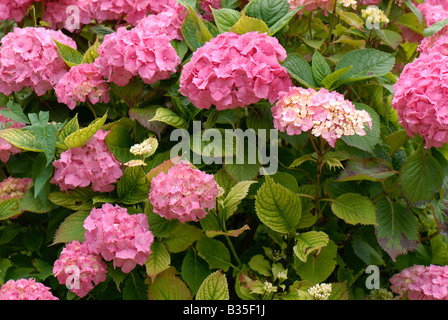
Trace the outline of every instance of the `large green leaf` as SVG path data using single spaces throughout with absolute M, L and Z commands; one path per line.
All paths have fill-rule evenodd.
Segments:
M 210 269 L 216 268 L 225 271 L 227 271 L 231 265 L 230 253 L 226 246 L 221 242 L 217 240 L 210 238 L 206 236 L 201 236 L 197 242 L 197 246 L 196 246 L 199 256 L 203 258 L 209 265 Z
M 329 236 L 325 233 L 321 231 L 310 231 L 303 233 L 299 234 L 296 238 L 296 244 L 293 249 L 295 254 L 301 261 L 306 262 L 307 260 L 307 256 L 311 253 L 315 251 L 319 254 L 322 248 L 328 244 L 329 240 Z
M 89 187 L 86 188 L 77 188 L 66 192 L 62 191 L 53 191 L 48 195 L 48 199 L 55 204 L 72 210 L 79 211 L 85 211 L 90 210 L 94 207 L 92 199 L 98 194 Z
M 269 32 L 269 28 L 264 21 L 259 19 L 248 16 L 247 16 L 243 13 L 241 17 L 237 22 L 236 24 L 232 26 L 229 30 L 229 32 L 234 32 L 239 34 L 243 34 L 249 32 L 253 32 L 255 31 L 261 33 L 267 33 Z
M 53 244 L 60 243 L 69 243 L 75 240 L 82 242 L 85 240 L 85 229 L 83 226 L 84 221 L 90 213 L 87 211 L 80 211 L 74 213 L 69 216 L 64 220 L 56 231 L 53 242 Z
M 238 206 L 241 202 L 247 195 L 250 187 L 254 183 L 257 181 L 243 181 L 238 183 L 234 186 L 230 190 L 222 202 L 223 209 L 219 212 L 224 218 L 226 220 L 232 215 L 236 212 Z
M 57 47 L 59 53 L 61 57 L 67 65 L 68 67 L 72 67 L 81 64 L 83 61 L 83 55 L 75 49 L 69 46 L 59 42 L 58 41 L 53 39 Z
M 179 223 L 169 234 L 164 240 L 163 242 L 167 247 L 170 252 L 176 253 L 184 251 L 190 247 L 201 235 L 201 230 L 195 226 L 192 225 Z
M 252 0 L 247 4 L 243 10 L 244 13 L 251 17 L 259 19 L 266 23 L 268 27 L 271 27 L 284 18 L 290 11 L 290 6 L 287 0 Z
M 416 154 L 408 158 L 403 164 L 400 170 L 399 177 L 399 181 L 403 195 L 407 202 L 411 205 L 419 205 L 431 201 L 435 192 L 442 184 L 444 176 L 442 168 L 435 158 L 429 154 Z
M 308 62 L 300 55 L 295 53 L 293 53 L 288 55 L 286 59 L 283 61 L 282 65 L 294 79 L 307 87 L 317 88 L 319 86 L 314 79 L 313 75 L 312 68 Z
M 182 262 L 181 271 L 182 278 L 186 281 L 189 286 L 191 290 L 194 296 L 203 282 L 210 274 L 210 270 L 207 263 L 200 257 L 198 255 L 194 248 L 190 248 L 187 253 Z
M 176 276 L 174 271 L 170 268 L 159 275 L 149 287 L 148 292 L 148 296 L 149 300 L 191 300 L 192 296 L 191 292 L 186 283 Z
M 205 21 L 200 18 L 197 14 L 195 10 L 190 7 L 191 6 L 185 5 L 188 9 L 188 13 L 184 20 L 182 25 L 181 30 L 183 37 L 191 51 L 196 51 L 200 47 L 201 47 L 208 41 L 213 38 L 212 34 L 207 27 Z
M 340 196 L 333 200 L 332 201 L 331 209 L 336 216 L 348 223 L 353 224 L 376 225 L 375 207 L 371 200 L 366 197 L 359 194 L 353 193 L 348 193 Z
M 86 127 L 78 130 L 70 134 L 65 138 L 63 142 L 69 149 L 83 146 L 86 143 L 92 138 L 99 129 L 103 126 L 106 121 L 107 117 L 107 112 L 101 118 L 97 118 Z
M 118 195 L 122 202 L 126 204 L 135 204 L 143 201 L 147 199 L 150 187 L 150 182 L 142 167 L 140 166 L 127 167 L 124 172 L 122 177 L 118 180 L 117 185 L 117 189 Z
M 351 181 L 362 180 L 377 181 L 381 181 L 385 180 L 390 177 L 397 174 L 397 173 L 389 163 L 383 159 L 374 157 L 374 158 L 365 159 L 355 158 L 350 159 L 347 163 L 344 170 L 336 181 Z
M 165 270 L 170 266 L 171 260 L 170 254 L 164 245 L 158 242 L 154 242 L 151 246 L 151 253 L 148 259 L 145 264 L 146 270 L 147 275 L 153 279 L 160 273 Z
M 234 25 L 238 22 L 242 15 L 240 11 L 235 10 L 226 8 L 216 9 L 212 8 L 215 23 L 216 23 L 218 30 L 222 33 L 226 32 Z
M 148 121 L 152 122 L 153 121 L 162 122 L 168 125 L 172 126 L 176 128 L 180 128 L 187 129 L 188 125 L 186 121 L 181 117 L 169 109 L 161 107 L 159 107 L 156 111 L 156 113 L 154 117 L 150 120 Z
M 32 131 L 21 129 L 17 129 L 11 128 L 13 129 L 8 129 L 0 131 L 0 138 L 4 139 L 16 147 L 26 151 L 39 152 L 43 152 L 40 142 L 37 139 L 35 135 Z
M 229 292 L 227 280 L 225 275 L 219 269 L 208 276 L 203 282 L 199 288 L 196 296 L 196 300 L 229 300 Z
M 292 233 L 297 229 L 301 215 L 301 198 L 288 189 L 276 183 L 268 176 L 266 176 L 266 181 L 260 188 L 257 193 L 255 200 L 255 205 L 256 213 L 261 222 L 273 230 L 280 233 Z

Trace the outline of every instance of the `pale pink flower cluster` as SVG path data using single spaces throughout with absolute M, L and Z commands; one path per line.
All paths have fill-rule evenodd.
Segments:
M 206 20 L 211 21 L 214 19 L 213 15 L 212 10 L 211 8 L 215 9 L 219 9 L 222 7 L 221 4 L 221 0 L 199 0 L 199 4 L 202 11 L 203 9 L 204 13 L 202 14 L 202 18 L 204 18 Z
M 58 185 L 64 191 L 77 188 L 78 187 L 82 188 L 90 185 L 94 191 L 105 192 L 109 192 L 115 189 L 114 184 L 122 175 L 121 163 L 116 160 L 105 144 L 105 139 L 108 133 L 99 129 L 95 134 L 84 146 L 68 149 L 62 153 L 59 160 L 53 161 L 53 165 L 55 169 L 53 178 L 49 181 Z
M 167 11 L 171 9 L 179 10 L 179 8 L 183 8 L 183 6 L 176 0 L 151 0 L 149 5 L 149 9 L 151 13 L 152 14 L 156 14 L 160 13 L 164 11 Z
M 14 280 L 12 279 L 6 282 L 0 289 L 0 300 L 60 300 L 50 292 L 50 288 L 39 282 L 37 282 L 33 277 L 28 279 L 22 279 Z
M 0 200 L 4 200 L 12 198 L 22 198 L 23 196 L 28 190 L 33 180 L 29 178 L 19 178 L 9 177 L 0 182 Z
M 162 172 L 151 180 L 151 188 L 149 196 L 154 212 L 169 220 L 176 219 L 183 223 L 190 221 L 197 221 L 203 218 L 208 214 L 207 209 L 213 209 L 215 205 L 215 201 L 219 193 L 218 186 L 214 179 L 213 175 L 208 174 L 198 169 L 192 168 L 190 164 L 182 160 L 176 164 L 166 172 Z
M 418 47 L 418 51 L 422 54 L 438 53 L 444 55 L 448 55 L 448 28 L 444 28 L 432 36 L 423 38 L 423 39 Z
M 38 27 L 38 28 L 27 27 L 25 28 L 14 28 L 14 30 L 2 38 L 0 50 L 0 92 L 6 95 L 10 95 L 12 91 L 17 92 L 26 87 L 30 87 L 40 96 L 52 89 L 59 80 L 68 70 L 68 68 L 60 56 L 55 43 L 53 39 L 64 44 L 76 49 L 76 42 L 61 32 Z
M 280 65 L 279 60 L 283 61 L 286 57 L 286 50 L 281 46 L 276 38 L 256 32 L 249 32 L 241 35 L 231 32 L 227 32 L 219 35 L 206 43 L 194 52 L 190 61 L 185 64 L 180 79 L 180 93 L 189 98 L 195 107 L 208 109 L 214 104 L 218 110 L 231 109 L 238 107 L 243 107 L 257 102 L 263 99 L 268 99 L 272 103 L 277 100 L 279 92 L 288 89 L 292 84 L 289 74 L 284 67 Z
M 288 0 L 288 1 L 290 5 L 290 9 L 292 10 L 300 6 L 305 5 L 302 9 L 298 11 L 298 14 L 303 14 L 303 10 L 304 11 L 310 12 L 319 9 L 325 11 L 329 11 L 333 9 L 334 7 L 334 0 Z
M 342 137 L 356 134 L 362 136 L 366 134 L 364 129 L 366 124 L 372 129 L 372 120 L 369 114 L 364 110 L 356 110 L 354 105 L 349 101 L 344 99 L 344 96 L 335 91 L 331 92 L 325 89 L 320 89 L 318 92 L 311 88 L 307 89 L 299 87 L 291 87 L 289 91 L 281 93 L 278 101 L 272 108 L 273 119 L 275 128 L 290 135 L 296 135 L 311 130 L 311 134 L 317 137 L 321 136 L 324 139 L 333 147 L 338 139 Z
M 448 266 L 443 266 L 431 265 L 427 266 L 419 265 L 414 265 L 414 266 L 407 268 L 396 274 L 390 279 L 392 291 L 400 295 L 401 297 L 406 296 L 408 300 L 448 300 Z
M 422 13 L 426 21 L 428 27 L 436 22 L 441 20 L 448 19 L 448 2 L 445 0 L 425 0 L 424 3 L 418 5 L 417 7 Z
M 91 63 L 87 64 L 82 64 L 72 67 L 59 81 L 55 87 L 56 96 L 59 102 L 67 105 L 72 110 L 75 108 L 78 101 L 83 102 L 88 98 L 93 105 L 99 102 L 108 103 L 110 99 L 109 94 L 109 87 L 107 83 L 99 72 L 98 67 Z
M 8 162 L 9 159 L 11 155 L 19 154 L 22 150 L 18 148 L 9 143 L 8 141 L 2 138 L 0 138 L 0 161 L 4 162 L 4 163 Z M 8 118 L 7 118 L 0 114 L 0 127 L 1 125 L 3 129 L 4 128 L 8 122 L 13 123 L 8 126 L 8 129 L 19 129 L 25 126 L 25 124 L 23 123 L 19 123 Z M 4 108 L 5 107 L 0 107 L 0 110 Z
M 88 292 L 94 288 L 94 286 L 106 280 L 107 266 L 100 255 L 91 253 L 85 241 L 81 243 L 75 240 L 65 245 L 59 257 L 55 262 L 53 268 L 53 274 L 58 280 L 60 284 L 66 285 L 70 285 L 70 290 L 81 298 L 87 295 Z
M 139 28 L 134 28 L 130 30 L 121 27 L 114 33 L 106 35 L 103 42 L 98 50 L 99 57 L 95 60 L 95 64 L 99 67 L 100 72 L 105 78 L 119 86 L 125 86 L 133 76 L 140 76 L 143 81 L 148 85 L 160 80 L 169 78 L 181 61 L 176 51 L 171 45 L 169 38 L 158 34 L 154 35 Z
M 90 214 L 85 220 L 83 225 L 86 230 L 85 234 L 86 242 L 90 251 L 94 253 L 99 254 L 107 261 L 113 260 L 114 267 L 121 267 L 122 272 L 128 273 L 134 269 L 137 265 L 143 265 L 147 260 L 151 252 L 150 247 L 154 240 L 154 236 L 149 229 L 148 220 L 146 215 L 142 213 L 138 214 L 129 214 L 126 208 L 105 203 L 101 208 L 95 208 L 91 210 Z
M 382 1 L 380 0 L 363 0 L 362 2 L 363 5 L 368 5 L 366 6 L 373 5 L 377 5 Z M 358 3 L 361 3 L 361 2 L 362 1 L 358 0 Z
M 151 14 L 147 16 L 139 21 L 136 27 L 140 29 L 144 32 L 148 34 L 165 36 L 170 41 L 175 39 L 178 40 L 183 41 L 183 37 L 181 31 L 182 24 L 186 16 L 186 9 L 182 6 L 176 6 L 173 8 L 169 8 L 157 14 Z
M 416 133 L 425 139 L 427 148 L 434 147 L 440 147 L 448 141 L 448 56 L 436 53 L 422 55 L 404 67 L 403 71 L 394 86 L 394 97 L 392 101 L 392 105 L 397 111 L 400 123 L 404 128 L 409 136 L 413 137 Z
M 0 2 L 0 20 L 6 20 L 10 21 L 15 20 L 16 22 L 20 22 L 26 14 L 28 7 L 34 2 L 38 2 L 42 0 L 6 0 Z
M 145 17 L 150 10 L 151 6 L 150 2 L 154 0 L 90 0 L 90 12 L 92 13 L 92 17 L 100 22 L 107 20 L 119 20 L 121 19 L 133 25 L 137 24 L 138 21 Z
M 79 28 L 90 23 L 92 19 L 94 19 L 90 6 L 91 0 L 50 0 L 45 2 L 45 8 L 43 20 L 49 23 L 51 28 L 56 29 L 65 29 L 71 32 L 73 32 Z

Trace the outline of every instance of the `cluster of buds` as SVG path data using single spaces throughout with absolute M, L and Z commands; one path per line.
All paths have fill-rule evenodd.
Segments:
M 330 284 L 322 283 L 314 286 L 308 289 L 308 293 L 312 296 L 317 300 L 326 300 L 328 299 L 330 295 L 332 290 L 332 285 Z
M 366 21 L 366 25 L 368 29 L 379 29 L 379 25 L 382 23 L 389 23 L 389 20 L 385 14 L 384 11 L 380 10 L 377 5 L 371 5 L 366 8 L 361 10 L 362 18 L 367 20 Z
M 342 6 L 347 7 L 351 6 L 353 8 L 351 9 L 356 9 L 357 3 L 357 1 L 355 0 L 337 0 L 337 4 Z

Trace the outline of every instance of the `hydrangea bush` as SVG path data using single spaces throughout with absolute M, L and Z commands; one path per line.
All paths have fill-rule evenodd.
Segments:
M 444 300 L 448 298 L 448 219 L 447 215 L 448 171 L 448 6 L 445 0 L 153 0 L 149 1 L 81 0 L 13 0 L 0 3 L 0 300 L 226 300 Z

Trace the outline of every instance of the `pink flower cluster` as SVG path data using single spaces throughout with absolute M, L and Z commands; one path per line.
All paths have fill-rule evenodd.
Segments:
M 90 185 L 94 191 L 107 192 L 114 190 L 115 186 L 113 185 L 122 175 L 121 164 L 115 158 L 106 146 L 105 141 L 108 132 L 100 130 L 83 146 L 66 150 L 61 154 L 60 159 L 53 162 L 55 170 L 54 175 L 50 182 L 58 185 L 64 191 L 71 189 L 86 187 Z
M 91 0 L 48 0 L 45 4 L 45 10 L 43 20 L 49 23 L 52 29 L 67 29 L 68 31 L 73 32 L 78 28 L 80 28 L 85 25 L 89 24 L 94 17 L 90 7 L 91 3 Z
M 150 2 L 154 0 L 90 0 L 90 9 L 94 16 L 92 16 L 100 22 L 107 20 L 117 20 L 122 19 L 133 25 L 134 25 L 140 20 L 145 17 L 150 10 L 151 5 Z
M 311 130 L 311 134 L 317 137 L 321 136 L 324 139 L 334 148 L 336 141 L 344 135 L 352 135 L 356 134 L 362 136 L 366 134 L 364 128 L 367 123 L 371 130 L 372 124 L 372 120 L 369 114 L 364 110 L 356 110 L 354 105 L 349 101 L 344 99 L 344 96 L 335 91 L 331 92 L 325 89 L 321 89 L 316 92 L 313 88 L 306 89 L 299 87 L 291 87 L 288 92 L 282 92 L 277 103 L 272 108 L 273 119 L 275 128 L 290 135 L 294 135 Z
M 262 99 L 268 99 L 272 103 L 277 100 L 279 91 L 287 90 L 292 84 L 290 77 L 284 67 L 280 65 L 279 60 L 283 61 L 286 57 L 286 50 L 281 46 L 276 38 L 255 32 L 249 32 L 241 35 L 231 32 L 225 32 L 212 39 L 194 52 L 190 61 L 185 64 L 180 79 L 180 93 L 187 97 L 198 108 L 210 108 L 212 104 L 219 110 L 230 109 L 246 106 L 257 102 Z
M 0 182 L 0 200 L 4 200 L 12 198 L 22 198 L 23 196 L 28 190 L 33 180 L 29 178 L 19 178 L 9 177 L 4 180 Z
M 35 91 L 37 95 L 42 95 L 52 89 L 62 76 L 69 70 L 59 54 L 54 39 L 64 44 L 76 49 L 76 42 L 59 31 L 50 30 L 43 28 L 37 28 L 27 27 L 25 28 L 14 28 L 14 31 L 9 33 L 2 38 L 0 50 L 0 92 L 6 95 L 10 95 L 12 91 L 17 92 L 26 87 L 30 87 Z
M 373 5 L 377 5 L 382 1 L 380 0 L 363 0 L 362 3 L 364 5 L 368 5 L 366 6 Z
M 94 104 L 98 103 L 100 101 L 104 103 L 108 103 L 110 99 L 108 92 L 109 88 L 99 71 L 97 66 L 92 63 L 88 64 L 82 64 L 72 67 L 59 81 L 55 87 L 55 91 L 57 98 L 60 103 L 64 103 L 72 110 L 75 108 L 78 101 L 85 102 L 87 98 Z
M 6 20 L 10 21 L 15 20 L 16 22 L 20 22 L 26 14 L 28 7 L 34 2 L 38 2 L 42 0 L 9 0 L 7 1 L 0 1 L 0 20 Z
M 103 42 L 98 50 L 99 57 L 94 62 L 99 68 L 101 74 L 110 81 L 120 86 L 124 86 L 129 82 L 131 78 L 138 75 L 148 85 L 160 80 L 169 78 L 181 61 L 177 54 L 176 50 L 171 46 L 169 38 L 162 35 L 154 34 L 145 31 L 141 28 L 134 28 L 130 30 L 121 27 L 115 33 L 106 35 Z
M 167 11 L 171 9 L 179 10 L 179 8 L 183 8 L 183 6 L 176 0 L 152 0 L 149 5 L 149 9 L 151 13 L 152 14 L 156 14 L 160 13 L 164 11 Z
M 83 225 L 86 230 L 85 235 L 87 245 L 90 251 L 94 253 L 99 254 L 107 261 L 113 260 L 114 267 L 120 267 L 124 273 L 128 273 L 134 269 L 136 265 L 143 265 L 147 260 L 151 252 L 150 248 L 155 238 L 149 229 L 147 217 L 145 214 L 128 214 L 127 209 L 119 206 L 114 206 L 106 202 L 101 208 L 95 208 L 91 210 L 90 214 L 85 220 Z
M 219 192 L 217 184 L 214 179 L 213 175 L 207 174 L 201 170 L 192 168 L 189 163 L 182 161 L 176 164 L 166 172 L 162 172 L 151 180 L 151 189 L 149 196 L 154 212 L 169 220 L 176 219 L 183 223 L 190 221 L 197 221 L 203 218 L 208 214 L 207 209 L 213 209 Z
M 401 125 L 404 127 L 408 135 L 412 138 L 416 133 L 425 139 L 427 148 L 434 147 L 440 147 L 448 141 L 448 56 L 437 53 L 423 54 L 412 62 L 406 65 L 394 86 L 394 97 L 392 101 L 392 105 L 397 111 Z
M 320 9 L 324 11 L 329 11 L 333 9 L 334 7 L 334 0 L 288 0 L 288 1 L 290 5 L 290 9 L 292 10 L 300 6 L 304 5 L 304 8 L 298 11 L 298 14 L 303 14 L 303 10 L 309 12 L 315 10 Z
M 391 290 L 401 296 L 406 296 L 410 300 L 448 300 L 448 266 L 441 266 L 433 265 L 427 266 L 419 265 L 415 265 L 401 271 L 400 273 L 396 274 L 390 279 L 391 285 Z
M 89 250 L 86 242 L 79 243 L 78 241 L 73 241 L 65 245 L 59 257 L 55 262 L 53 268 L 53 274 L 58 280 L 60 284 L 66 285 L 70 285 L 70 290 L 82 298 L 83 297 L 98 284 L 106 280 L 107 267 L 100 255 L 94 254 Z
M 422 54 L 438 53 L 444 55 L 448 55 L 448 28 L 444 28 L 432 36 L 424 38 L 419 45 L 418 50 Z
M 436 22 L 441 20 L 448 19 L 448 2 L 444 0 L 425 0 L 424 3 L 418 5 L 417 7 L 422 13 L 426 21 L 428 27 Z
M 6 140 L 2 138 L 0 138 L 0 161 L 4 162 L 4 163 L 8 162 L 9 159 L 11 155 L 19 154 L 22 150 L 12 145 Z M 8 129 L 19 129 L 25 126 L 25 124 L 16 122 L 8 118 L 7 118 L 0 114 L 0 125 L 4 128 L 8 122 L 12 122 L 13 123 L 8 126 Z M 0 107 L 0 110 L 4 108 L 5 107 Z
M 36 282 L 34 278 L 30 278 L 28 279 L 22 279 L 14 280 L 12 279 L 6 282 L 0 289 L 0 300 L 60 300 L 50 292 L 50 288 L 39 282 Z
M 151 14 L 140 20 L 135 28 L 141 29 L 144 33 L 155 35 L 159 35 L 167 37 L 170 41 L 175 39 L 178 40 L 183 41 L 183 37 L 181 31 L 182 24 L 186 16 L 186 11 L 183 6 L 175 6 L 174 8 L 170 8 L 161 12 L 157 14 Z

